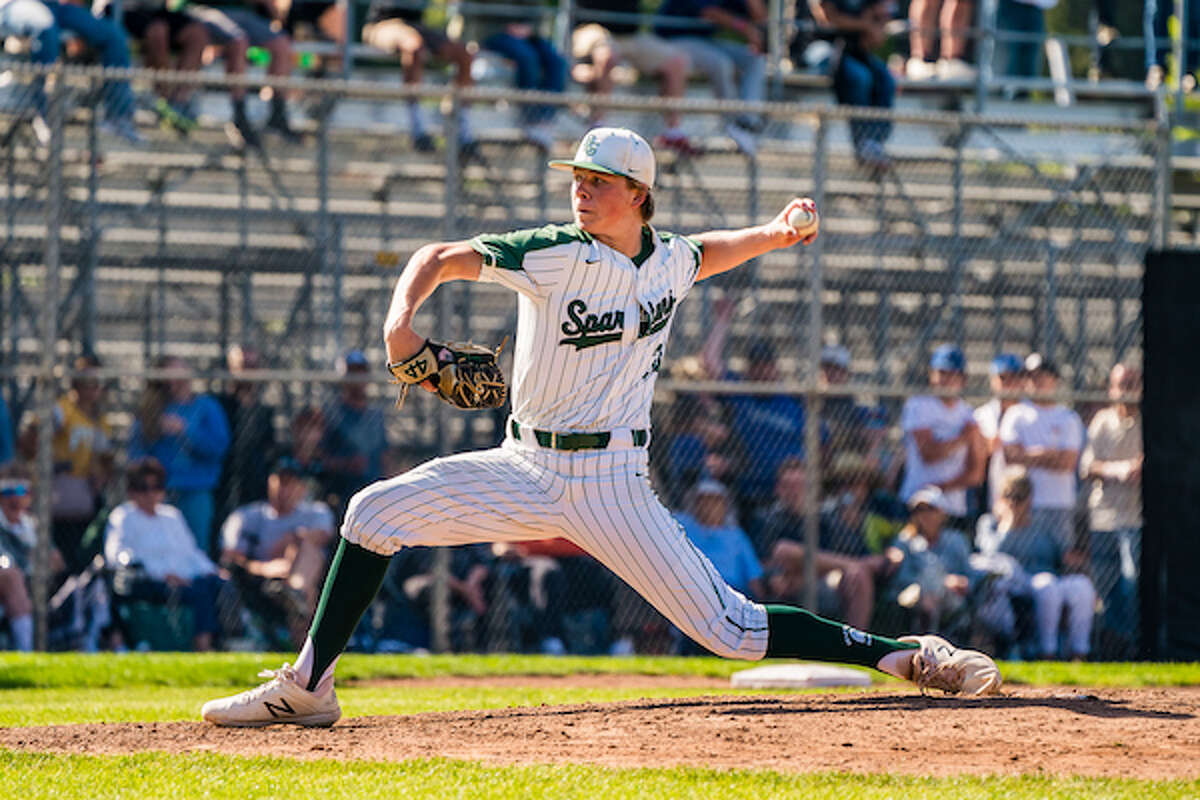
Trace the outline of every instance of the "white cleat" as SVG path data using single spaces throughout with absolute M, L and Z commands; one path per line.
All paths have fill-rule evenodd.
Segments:
M 930 688 L 939 689 L 948 694 L 962 694 L 974 696 L 998 694 L 1002 682 L 999 670 L 992 658 L 979 651 L 957 648 L 941 637 L 934 635 L 902 636 L 899 641 L 916 643 L 920 647 L 913 653 L 910 678 L 923 692 Z
M 329 727 L 341 717 L 341 710 L 334 691 L 322 694 L 307 691 L 297 680 L 297 672 L 286 662 L 279 670 L 263 670 L 258 676 L 272 678 L 268 682 L 239 694 L 205 703 L 201 710 L 202 719 L 217 726 L 238 727 L 257 727 L 275 724 L 290 724 L 314 727 Z

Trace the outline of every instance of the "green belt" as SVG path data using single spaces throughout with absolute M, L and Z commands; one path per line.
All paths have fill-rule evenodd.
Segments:
M 611 441 L 611 432 L 559 434 L 542 430 L 532 430 L 534 437 L 540 446 L 563 451 L 572 451 L 588 449 L 606 449 Z M 648 431 L 643 429 L 631 430 L 633 445 L 638 447 L 645 446 L 648 440 Z M 513 437 L 517 440 L 521 440 L 521 428 L 515 420 L 511 420 L 511 429 Z

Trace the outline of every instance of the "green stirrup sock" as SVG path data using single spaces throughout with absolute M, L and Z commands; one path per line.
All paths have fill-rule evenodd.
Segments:
M 804 609 L 783 605 L 767 605 L 769 634 L 766 656 L 806 659 L 819 661 L 856 664 L 876 668 L 881 658 L 897 650 L 916 649 L 917 645 L 863 632 L 844 624 L 822 618 Z
M 330 567 L 309 633 L 313 646 L 313 666 L 307 689 L 312 692 L 325 671 L 345 648 L 359 621 L 377 594 L 390 562 L 390 557 L 377 554 L 342 538 Z

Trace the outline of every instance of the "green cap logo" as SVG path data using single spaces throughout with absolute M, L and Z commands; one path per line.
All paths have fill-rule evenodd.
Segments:
M 590 157 L 595 155 L 598 150 L 598 144 L 595 135 L 589 135 L 586 140 L 584 145 L 585 153 Z

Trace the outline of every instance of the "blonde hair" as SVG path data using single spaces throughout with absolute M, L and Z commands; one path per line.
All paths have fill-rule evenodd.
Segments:
M 1006 470 L 1001 486 L 1000 496 L 1007 501 L 1014 503 L 1024 502 L 1032 498 L 1033 486 L 1026 469 L 1020 466 L 1015 466 Z

